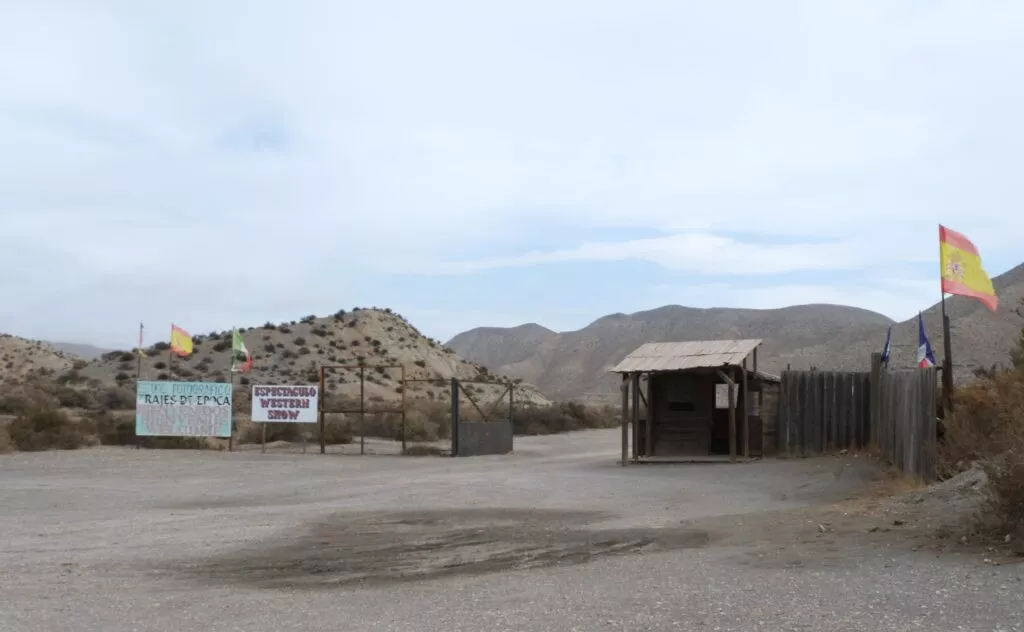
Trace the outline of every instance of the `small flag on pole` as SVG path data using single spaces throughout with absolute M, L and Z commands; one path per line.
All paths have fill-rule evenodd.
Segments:
M 143 341 L 144 331 L 143 323 L 140 322 L 139 333 L 139 338 L 137 352 L 140 357 L 148 357 L 144 350 L 144 345 Z
M 193 350 L 192 336 L 188 332 L 173 324 L 172 325 L 170 347 L 173 352 L 179 356 L 184 357 L 190 355 Z
M 231 372 L 245 372 L 251 370 L 252 366 L 252 358 L 247 348 L 241 335 L 236 328 L 233 331 L 232 358 Z
M 881 354 L 881 363 L 884 365 L 888 365 L 890 359 L 891 353 L 891 332 L 892 326 L 890 325 L 887 331 L 887 334 L 883 350 Z
M 977 299 L 992 311 L 997 311 L 998 299 L 992 282 L 983 267 L 979 253 L 973 243 L 962 234 L 939 225 L 940 253 L 941 292 L 965 296 Z
M 925 333 L 922 316 L 919 311 L 919 344 L 917 354 L 917 362 L 919 368 L 928 368 L 936 365 L 936 361 L 929 341 Z

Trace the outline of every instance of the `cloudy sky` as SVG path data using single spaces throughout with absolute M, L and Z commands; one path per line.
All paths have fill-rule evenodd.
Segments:
M 196 333 L 374 305 L 396 309 L 429 335 L 443 339 L 469 327 L 537 322 L 556 329 L 575 329 L 604 314 L 666 305 L 772 307 L 817 301 L 858 305 L 902 320 L 938 300 L 937 223 L 965 232 L 978 245 L 992 276 L 1021 262 L 1024 87 L 1024 2 L 943 1 L 503 0 L 293 0 L 289 2 L 98 0 L 43 0 L 0 5 L 0 270 L 0 332 L 130 348 L 140 320 L 157 332 L 173 321 Z

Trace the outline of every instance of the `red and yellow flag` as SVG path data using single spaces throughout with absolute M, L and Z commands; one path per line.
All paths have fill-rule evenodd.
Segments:
M 182 357 L 190 355 L 193 350 L 192 336 L 188 332 L 173 324 L 172 323 L 171 334 L 170 347 L 173 352 Z
M 983 268 L 979 252 L 972 242 L 963 235 L 957 232 L 940 225 L 939 230 L 940 247 L 941 287 L 942 292 L 974 298 L 978 300 L 994 312 L 998 306 L 998 300 L 991 280 Z

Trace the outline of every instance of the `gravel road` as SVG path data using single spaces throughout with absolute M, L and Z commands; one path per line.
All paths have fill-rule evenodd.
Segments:
M 895 526 L 866 496 L 881 474 L 864 459 L 767 460 L 741 464 L 616 465 L 617 432 L 592 431 L 552 437 L 517 438 L 515 455 L 467 459 L 235 452 L 153 451 L 111 448 L 0 456 L 0 629 L 13 632 L 38 630 L 186 632 L 324 630 L 496 631 L 611 630 L 1024 630 L 1024 569 L 1014 564 L 992 565 L 967 552 L 936 552 L 920 545 L 925 534 Z

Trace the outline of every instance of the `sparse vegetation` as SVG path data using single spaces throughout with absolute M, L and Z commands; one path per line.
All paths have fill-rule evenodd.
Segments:
M 1024 331 L 1023 331 L 1011 356 L 1013 365 L 1010 369 L 988 371 L 986 375 L 974 383 L 960 388 L 956 393 L 954 412 L 946 417 L 939 453 L 939 471 L 941 476 L 948 477 L 965 470 L 978 463 L 988 475 L 990 497 L 989 512 L 981 517 L 984 526 L 994 528 L 1017 539 L 1024 539 Z
M 91 444 L 91 439 L 82 430 L 65 412 L 50 408 L 37 407 L 23 412 L 11 422 L 8 431 L 12 445 L 21 451 L 39 451 L 51 449 L 60 449 L 64 450 L 75 449 Z

